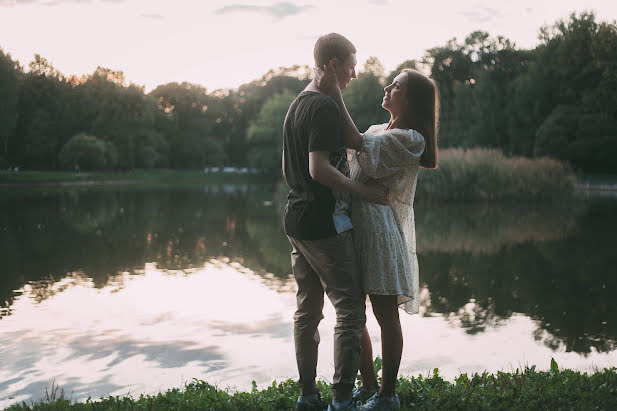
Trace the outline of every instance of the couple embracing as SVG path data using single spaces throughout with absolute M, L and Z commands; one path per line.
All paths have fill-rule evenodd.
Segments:
M 413 203 L 419 167 L 437 168 L 437 91 L 433 81 L 415 70 L 404 70 L 386 87 L 382 105 L 391 115 L 389 123 L 371 126 L 364 134 L 358 131 L 345 106 L 341 92 L 355 76 L 356 49 L 348 39 L 335 32 L 318 38 L 314 48 L 315 78 L 290 105 L 284 124 L 282 169 L 285 179 L 290 188 L 284 219 L 284 228 L 292 247 L 291 259 L 293 272 L 297 285 L 297 310 L 294 316 L 294 338 L 301 394 L 296 404 L 296 410 L 323 410 L 316 383 L 316 370 L 319 338 L 318 325 L 321 320 L 325 293 L 335 308 L 333 400 L 328 410 L 384 410 L 401 408 L 395 389 L 402 352 L 403 338 L 398 312 L 399 307 L 411 314 L 418 313 L 419 299 L 418 265 L 415 250 L 415 232 Z M 366 294 L 370 299 L 373 311 L 381 329 L 382 353 L 382 383 L 381 388 L 374 373 L 371 340 L 365 325 Z M 362 377 L 362 386 L 354 389 L 358 369 Z

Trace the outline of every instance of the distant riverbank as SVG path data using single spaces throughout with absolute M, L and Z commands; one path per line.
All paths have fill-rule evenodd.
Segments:
M 497 150 L 475 149 L 445 149 L 440 152 L 439 167 L 435 170 L 421 170 L 418 180 L 416 198 L 420 201 L 509 201 L 558 202 L 582 192 L 617 192 L 617 175 L 578 175 L 566 164 L 555 160 L 544 158 L 531 159 L 519 157 L 507 157 Z M 282 195 L 289 189 L 282 181 L 281 176 L 249 172 L 234 168 L 230 169 L 181 170 L 161 169 L 114 172 L 20 171 L 0 171 L 0 187 L 91 186 L 118 185 L 191 185 L 196 184 L 281 183 L 279 188 Z
M 156 170 L 141 170 L 118 172 L 77 172 L 55 171 L 0 171 L 0 186 L 42 186 L 49 185 L 53 186 L 64 185 L 88 185 L 158 183 L 169 184 L 180 183 L 184 184 L 189 183 L 226 182 L 259 182 L 268 181 L 268 177 L 258 174 L 252 174 L 236 172 L 205 172 L 201 170 L 172 170 L 158 169 Z

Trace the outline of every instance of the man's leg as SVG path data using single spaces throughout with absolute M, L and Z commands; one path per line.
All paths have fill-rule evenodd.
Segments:
M 319 278 L 302 253 L 297 249 L 294 238 L 288 238 L 293 247 L 291 255 L 293 273 L 298 286 L 297 298 L 297 309 L 294 316 L 294 338 L 297 364 L 299 372 L 299 384 L 301 395 L 306 396 L 319 392 L 316 385 L 316 370 L 318 355 L 318 345 L 320 341 L 318 325 L 323 317 L 324 291 Z
M 365 296 L 362 290 L 360 276 L 353 245 L 351 230 L 335 236 L 320 240 L 310 241 L 306 240 L 297 242 L 298 247 L 310 265 L 319 276 L 324 289 L 335 309 L 337 318 L 334 335 L 334 353 L 335 371 L 333 381 L 333 395 L 336 400 L 346 400 L 351 399 L 360 362 L 360 341 L 366 320 L 365 309 Z

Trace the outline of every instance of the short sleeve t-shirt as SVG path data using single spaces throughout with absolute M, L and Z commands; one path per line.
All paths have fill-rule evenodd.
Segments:
M 283 140 L 284 172 L 286 181 L 290 188 L 284 218 L 285 233 L 291 237 L 304 240 L 315 240 L 330 237 L 352 228 L 348 210 L 349 198 L 347 194 L 334 191 L 312 179 L 309 172 L 309 151 L 326 151 L 330 153 L 330 163 L 342 173 L 349 177 L 349 167 L 345 148 L 342 142 L 340 113 L 337 103 L 331 98 L 318 92 L 304 91 L 291 104 L 284 123 Z

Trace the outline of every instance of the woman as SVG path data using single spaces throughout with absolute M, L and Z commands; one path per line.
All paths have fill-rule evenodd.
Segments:
M 350 161 L 351 178 L 364 182 L 373 178 L 389 189 L 389 206 L 374 205 L 353 198 L 351 209 L 351 216 L 354 227 L 354 243 L 362 271 L 364 291 L 369 295 L 375 316 L 381 328 L 382 348 L 382 386 L 379 388 L 373 365 L 371 339 L 365 326 L 362 341 L 361 373 L 363 385 L 354 392 L 354 399 L 372 395 L 360 409 L 366 410 L 383 409 L 398 409 L 400 404 L 395 392 L 398 371 L 402 355 L 403 339 L 398 310 L 399 305 L 409 314 L 418 313 L 419 301 L 419 273 L 416 252 L 413 203 L 419 167 L 434 169 L 438 164 L 437 135 L 438 105 L 437 89 L 433 81 L 416 70 L 403 70 L 385 89 L 382 107 L 390 112 L 390 123 L 372 126 L 363 134 L 359 133 L 346 109 L 335 76 L 318 69 L 316 75 L 319 87 L 337 101 L 342 113 L 344 139 L 348 147 L 357 151 Z

